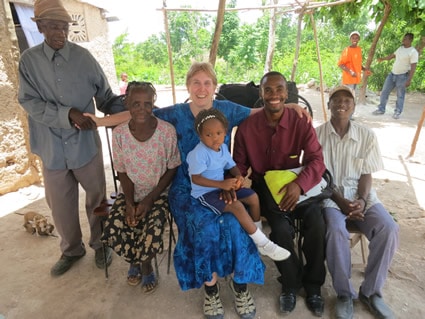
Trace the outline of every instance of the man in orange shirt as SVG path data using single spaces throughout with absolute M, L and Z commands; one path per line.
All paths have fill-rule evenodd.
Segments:
M 352 31 L 350 37 L 351 45 L 345 48 L 342 53 L 339 61 L 338 66 L 343 70 L 342 75 L 342 84 L 347 86 L 354 90 L 355 90 L 357 85 L 361 82 L 361 71 L 363 70 L 369 72 L 368 75 L 371 75 L 370 71 L 365 69 L 362 65 L 362 50 L 358 43 L 360 40 L 360 35 L 358 31 Z

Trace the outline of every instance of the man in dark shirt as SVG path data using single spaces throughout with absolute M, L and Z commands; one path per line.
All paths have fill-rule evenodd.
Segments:
M 51 276 L 58 276 L 68 271 L 75 262 L 86 254 L 79 219 L 79 184 L 86 191 L 85 207 L 91 233 L 89 244 L 95 251 L 95 260 L 98 267 L 103 269 L 105 261 L 102 249 L 100 219 L 92 213 L 105 197 L 106 189 L 101 143 L 95 122 L 90 118 L 83 115 L 84 112 L 95 113 L 93 98 L 98 97 L 106 100 L 114 96 L 106 77 L 99 64 L 87 50 L 67 40 L 71 18 L 59 0 L 36 0 L 34 6 L 34 20 L 45 39 L 43 43 L 27 50 L 22 54 L 19 64 L 19 76 L 20 84 L 18 96 L 19 102 L 28 114 L 31 151 L 39 156 L 43 163 L 43 175 L 46 199 L 61 240 L 60 247 L 63 254 L 51 270 Z M 111 263 L 111 250 L 107 248 L 107 262 Z
M 326 273 L 324 263 L 325 225 L 321 212 L 319 204 L 313 204 L 306 207 L 297 206 L 297 202 L 300 196 L 319 183 L 325 170 L 322 151 L 314 129 L 305 117 L 300 118 L 294 110 L 283 107 L 288 95 L 286 78 L 278 72 L 269 72 L 262 77 L 260 84 L 260 96 L 263 100 L 264 109 L 248 118 L 239 126 L 235 137 L 234 158 L 243 176 L 247 175 L 249 167 L 252 171 L 252 187 L 257 193 L 260 199 L 262 214 L 266 217 L 271 228 L 270 238 L 277 244 L 291 252 L 290 259 L 275 262 L 281 275 L 282 291 L 279 300 L 281 313 L 289 313 L 294 310 L 296 303 L 296 294 L 303 285 L 306 292 L 306 300 L 308 308 L 317 316 L 323 315 L 324 304 L 321 294 L 321 287 L 324 282 Z M 284 170 L 298 168 L 302 166 L 302 170 L 294 181 L 282 186 L 286 194 L 281 201 L 277 204 L 264 180 L 265 172 L 271 170 Z M 304 239 L 302 248 L 306 259 L 306 265 L 302 265 L 301 256 L 298 257 L 294 249 L 294 225 L 295 219 L 302 219 L 302 232 Z

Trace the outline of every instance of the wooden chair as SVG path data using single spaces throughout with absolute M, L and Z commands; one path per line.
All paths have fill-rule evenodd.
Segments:
M 119 191 L 118 186 L 119 180 L 118 176 L 118 172 L 114 169 L 112 151 L 112 145 L 111 140 L 113 127 L 105 127 L 105 130 L 107 143 L 112 175 L 114 190 L 110 195 L 110 199 L 105 199 L 94 211 L 95 215 L 102 218 L 101 228 L 102 234 L 104 227 L 104 223 L 108 217 L 111 208 L 114 202 L 117 197 Z M 176 240 L 173 227 L 174 220 L 172 214 L 168 213 L 166 217 L 167 221 L 169 225 L 169 237 L 168 250 L 167 271 L 168 275 L 170 271 L 172 248 L 172 243 L 176 244 Z M 103 242 L 103 251 L 105 259 L 105 275 L 106 281 L 109 277 L 108 270 L 108 266 L 106 263 L 106 246 Z M 155 269 L 158 279 L 159 277 L 159 270 L 157 257 L 155 254 L 154 261 L 155 265 Z
M 349 230 L 350 236 L 350 248 L 352 249 L 359 243 L 361 244 L 360 245 L 362 261 L 361 263 L 352 263 L 352 268 L 359 268 L 364 270 L 366 268 L 368 256 L 369 254 L 368 245 L 368 241 L 366 237 L 363 233 L 361 233 L 357 226 L 356 226 L 352 224 L 348 224 L 347 227 L 348 232 Z

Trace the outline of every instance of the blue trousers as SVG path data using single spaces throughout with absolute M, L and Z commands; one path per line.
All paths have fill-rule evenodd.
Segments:
M 378 105 L 378 109 L 383 112 L 385 112 L 386 107 L 391 91 L 396 87 L 396 93 L 397 97 L 395 109 L 394 114 L 401 114 L 403 110 L 404 106 L 404 102 L 406 89 L 405 85 L 407 81 L 408 77 L 408 73 L 401 74 L 397 75 L 391 72 L 387 77 L 384 83 L 380 97 L 380 104 Z
M 376 204 L 368 209 L 365 213 L 365 217 L 363 221 L 352 221 L 346 220 L 346 216 L 339 210 L 334 208 L 328 208 L 322 209 L 327 227 L 326 236 L 326 257 L 328 268 L 332 278 L 334 288 L 338 296 L 350 296 L 357 298 L 357 293 L 354 289 L 350 280 L 351 276 L 351 255 L 349 237 L 349 233 L 346 227 L 346 223 L 354 223 L 369 240 L 369 255 L 364 280 L 361 285 L 361 290 L 364 295 L 368 297 L 374 294 L 382 296 L 382 288 L 385 282 L 391 262 L 399 243 L 399 227 L 398 225 L 382 204 Z

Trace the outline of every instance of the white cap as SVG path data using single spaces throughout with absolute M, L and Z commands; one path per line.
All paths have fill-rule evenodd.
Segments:
M 354 31 L 350 33 L 349 38 L 351 38 L 351 36 L 357 34 L 360 38 L 360 33 L 358 31 Z

